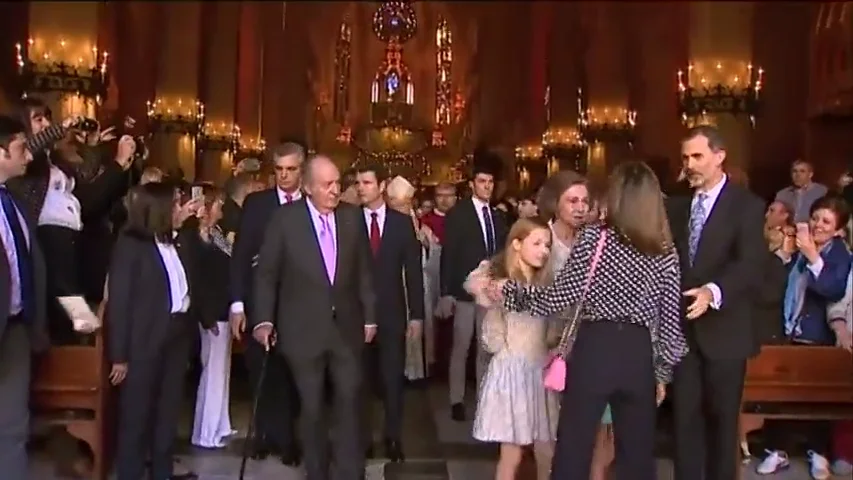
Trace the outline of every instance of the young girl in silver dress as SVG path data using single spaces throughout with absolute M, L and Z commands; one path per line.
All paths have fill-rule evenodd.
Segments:
M 522 457 L 524 446 L 533 445 L 536 458 L 538 478 L 544 480 L 549 478 L 553 443 L 556 437 L 557 399 L 543 386 L 543 369 L 548 359 L 548 348 L 546 343 L 547 323 L 543 318 L 521 313 L 507 313 L 496 307 L 492 307 L 483 322 L 482 339 L 484 349 L 493 355 L 478 390 L 479 395 L 472 436 L 479 441 L 501 443 L 500 458 L 497 466 L 496 480 L 513 480 Z M 470 276 L 466 285 L 473 294 L 479 293 L 477 282 L 486 276 L 509 278 L 530 284 L 543 284 L 551 242 L 551 232 L 546 222 L 538 219 L 527 218 L 518 220 L 511 228 L 504 251 L 490 262 L 484 262 Z M 489 306 L 488 299 L 477 297 L 478 304 Z

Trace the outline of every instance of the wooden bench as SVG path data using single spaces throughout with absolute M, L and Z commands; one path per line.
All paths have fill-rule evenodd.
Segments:
M 108 441 L 107 422 L 110 388 L 108 377 L 109 371 L 104 353 L 103 329 L 97 333 L 94 346 L 61 345 L 53 346 L 34 364 L 31 401 L 35 420 L 44 424 L 64 426 L 71 435 L 87 444 L 93 453 L 93 480 L 106 480 L 108 471 Z
M 839 348 L 784 345 L 762 347 L 760 355 L 748 361 L 740 420 L 741 436 L 741 448 L 745 457 L 750 455 L 745 439 L 748 433 L 762 428 L 766 419 L 825 420 L 853 419 L 853 355 Z

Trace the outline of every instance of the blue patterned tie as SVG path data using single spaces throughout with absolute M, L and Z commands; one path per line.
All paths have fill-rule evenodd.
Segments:
M 707 193 L 698 193 L 695 201 L 691 209 L 689 224 L 689 257 L 692 266 L 698 247 L 707 214 L 704 204 L 707 198 Z

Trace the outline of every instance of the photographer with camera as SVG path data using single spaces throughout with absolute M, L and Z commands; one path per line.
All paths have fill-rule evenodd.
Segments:
M 57 126 L 52 123 L 51 112 L 44 102 L 31 96 L 22 100 L 18 114 L 28 130 L 28 144 L 34 157 L 25 175 L 10 183 L 9 187 L 24 199 L 25 207 L 38 222 L 37 234 L 44 252 L 49 281 L 48 288 L 49 296 L 55 297 L 63 315 L 53 302 L 48 307 L 51 330 L 54 337 L 75 338 L 65 322 L 56 321 L 67 315 L 75 332 L 90 333 L 100 328 L 100 321 L 86 302 L 83 276 L 78 267 L 80 263 L 80 236 L 84 225 L 107 215 L 113 204 L 120 199 L 127 187 L 126 172 L 133 162 L 136 145 L 134 138 L 125 135 L 118 139 L 114 161 L 102 161 L 106 156 L 106 144 L 116 136 L 111 129 L 101 131 L 96 121 L 85 119 L 67 119 Z

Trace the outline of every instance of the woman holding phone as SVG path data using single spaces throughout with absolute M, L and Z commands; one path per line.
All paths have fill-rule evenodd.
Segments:
M 165 183 L 150 183 L 133 188 L 129 205 L 127 226 L 115 245 L 108 280 L 108 300 L 106 310 L 110 327 L 107 331 L 108 356 L 112 366 L 110 377 L 112 383 L 119 386 L 119 431 L 116 460 L 116 479 L 121 480 L 139 480 L 146 470 L 145 459 L 150 456 L 149 477 L 159 479 L 183 479 L 198 478 L 193 472 L 174 475 L 172 456 L 179 418 L 188 357 L 197 321 L 207 328 L 213 328 L 208 316 L 197 314 L 205 299 L 193 297 L 198 280 L 192 257 L 187 250 L 186 227 L 177 232 L 189 217 L 198 211 L 199 202 L 190 201 L 181 206 L 179 194 L 172 185 Z
M 795 345 L 807 346 L 834 346 L 837 338 L 827 319 L 827 306 L 844 298 L 851 265 L 850 253 L 844 241 L 845 229 L 850 216 L 847 204 L 841 196 L 826 196 L 817 200 L 811 208 L 809 221 L 796 224 L 796 233 L 792 243 L 790 237 L 777 252 L 789 269 L 783 305 L 783 330 L 786 337 Z M 816 421 L 808 439 L 809 448 L 808 455 L 812 477 L 819 480 L 831 477 L 830 466 L 827 457 L 830 447 L 831 422 Z M 789 463 L 787 454 L 782 450 L 768 450 L 768 456 L 757 466 L 757 473 L 767 475 L 788 467 Z M 766 443 L 778 443 L 785 434 L 771 423 L 765 430 Z

